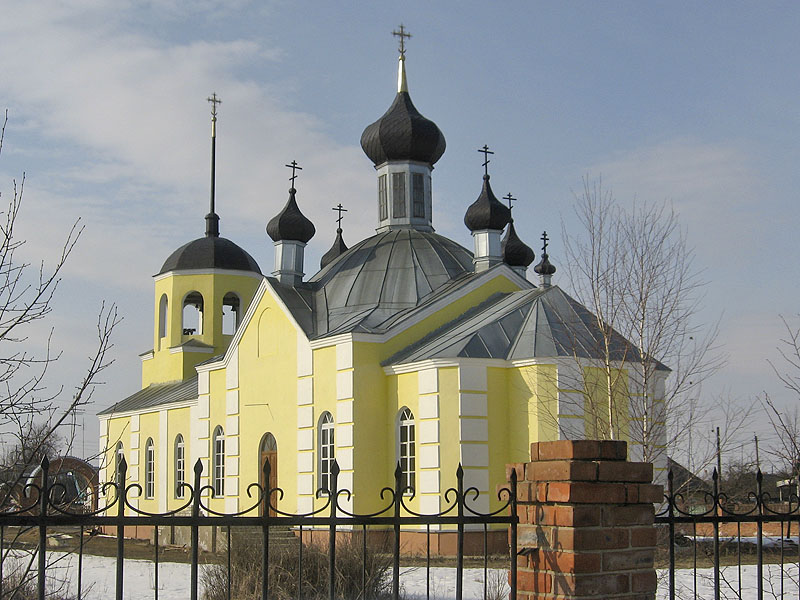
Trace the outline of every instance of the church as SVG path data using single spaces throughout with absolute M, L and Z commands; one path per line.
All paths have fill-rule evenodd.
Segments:
M 302 198 L 295 187 L 296 162 L 286 204 L 265 226 L 274 244 L 274 268 L 268 276 L 244 248 L 221 236 L 212 183 L 211 209 L 205 218 L 205 235 L 176 249 L 154 275 L 153 348 L 142 354 L 142 389 L 100 413 L 101 481 L 113 481 L 122 456 L 128 464 L 129 483 L 139 483 L 142 493 L 130 502 L 147 512 L 165 512 L 183 506 L 195 461 L 203 462 L 202 484 L 211 486 L 210 508 L 232 514 L 255 504 L 247 486 L 255 482 L 283 489 L 276 508 L 287 513 L 308 513 L 325 503 L 316 491 L 329 488 L 334 460 L 339 468 L 338 487 L 352 492 L 340 500 L 348 512 L 369 513 L 380 507 L 380 488 L 393 487 L 395 468 L 399 465 L 403 485 L 415 490 L 406 503 L 416 512 L 432 514 L 444 509 L 444 491 L 455 486 L 456 467 L 463 466 L 466 486 L 479 490 L 475 510 L 486 512 L 497 508 L 496 485 L 505 481 L 505 464 L 528 460 L 531 442 L 592 437 L 592 426 L 583 409 L 588 401 L 586 380 L 598 380 L 597 324 L 589 311 L 552 282 L 556 269 L 547 255 L 547 234 L 539 261 L 518 235 L 508 206 L 497 199 L 490 183 L 487 146 L 482 184 L 476 179 L 477 200 L 464 202 L 464 222 L 475 242 L 472 251 L 434 232 L 431 186 L 433 167 L 446 150 L 445 137 L 436 124 L 418 112 L 408 91 L 402 29 L 396 95 L 387 112 L 363 131 L 360 145 L 377 172 L 376 198 L 363 198 L 357 210 L 376 210 L 376 234 L 347 247 L 340 224 L 333 246 L 322 257 L 319 271 L 307 278 L 304 252 L 316 229 L 302 211 Z M 667 369 L 657 370 L 655 398 L 662 397 Z M 212 158 L 215 146 L 216 96 L 212 97 Z M 262 481 L 265 461 L 270 463 L 270 482 Z M 624 418 L 619 434 L 626 438 Z

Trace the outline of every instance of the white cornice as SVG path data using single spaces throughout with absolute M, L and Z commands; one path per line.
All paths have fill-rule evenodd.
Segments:
M 413 362 L 394 365 L 390 365 L 383 367 L 384 373 L 388 375 L 393 375 L 414 372 L 431 368 L 441 368 L 470 366 L 503 368 L 507 368 L 512 366 L 510 362 L 503 359 L 469 358 L 456 358 L 454 359 L 427 359 Z
M 343 333 L 310 341 L 310 345 L 312 349 L 318 349 L 344 343 L 355 341 L 359 341 L 370 342 L 375 341 L 376 335 L 372 334 L 363 334 Z
M 172 354 L 183 353 L 203 353 L 214 354 L 214 348 L 212 347 L 204 348 L 206 347 L 188 346 L 182 345 L 178 346 L 169 348 L 169 352 Z
M 150 351 L 143 353 L 139 355 L 142 362 L 153 359 L 154 357 L 154 352 L 155 351 L 151 350 Z

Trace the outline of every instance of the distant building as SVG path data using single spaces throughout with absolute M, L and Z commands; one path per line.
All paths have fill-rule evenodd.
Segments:
M 340 467 L 339 485 L 353 493 L 342 500 L 351 511 L 366 513 L 378 508 L 380 488 L 393 485 L 395 467 L 399 462 L 403 483 L 417 490 L 409 505 L 423 514 L 441 511 L 443 491 L 455 485 L 455 468 L 463 464 L 467 484 L 482 492 L 476 506 L 485 512 L 496 506 L 495 484 L 505 481 L 505 464 L 528 460 L 531 442 L 593 435 L 582 408 L 587 401 L 602 403 L 601 385 L 596 398 L 586 399 L 583 380 L 598 377 L 598 333 L 594 316 L 550 280 L 556 271 L 545 252 L 536 266 L 538 286 L 526 278 L 535 253 L 516 235 L 510 209 L 494 197 L 487 166 L 477 200 L 465 208 L 465 223 L 474 238 L 473 252 L 433 231 L 432 170 L 445 150 L 445 138 L 435 123 L 422 116 L 410 99 L 401 51 L 397 94 L 388 112 L 364 130 L 360 144 L 378 172 L 375 205 L 355 198 L 349 210 L 375 210 L 377 233 L 347 248 L 341 226 L 317 273 L 305 280 L 304 251 L 316 229 L 300 210 L 300 194 L 292 184 L 286 205 L 266 226 L 276 250 L 272 276 L 264 276 L 255 260 L 235 243 L 219 236 L 218 218 L 213 208 L 206 217 L 206 235 L 181 247 L 166 259 L 154 280 L 154 348 L 142 354 L 142 389 L 100 413 L 104 481 L 113 480 L 120 457 L 127 458 L 130 479 L 144 489 L 138 505 L 147 511 L 167 511 L 183 504 L 181 483 L 191 483 L 194 461 L 203 461 L 203 484 L 212 486 L 214 511 L 239 512 L 255 501 L 247 495 L 248 484 L 259 481 L 265 460 L 271 464 L 272 485 L 284 490 L 280 510 L 305 514 L 320 504 L 316 491 L 329 486 L 334 458 Z M 660 369 L 655 386 L 655 399 L 662 398 L 667 370 Z M 495 542 L 505 544 L 505 531 L 497 531 Z

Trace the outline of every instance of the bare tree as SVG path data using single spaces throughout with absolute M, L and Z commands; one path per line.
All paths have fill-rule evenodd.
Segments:
M 12 508 L 12 498 L 31 470 L 46 455 L 58 449 L 61 444 L 70 442 L 67 427 L 78 408 L 90 402 L 99 374 L 113 362 L 108 358 L 113 330 L 120 320 L 115 306 L 102 304 L 98 314 L 96 329 L 97 343 L 83 374 L 70 393 L 62 385 L 48 390 L 46 379 L 48 369 L 61 355 L 51 348 L 52 327 L 42 345 L 37 338 L 53 308 L 54 298 L 65 266 L 83 230 L 79 221 L 72 225 L 54 262 L 49 267 L 43 260 L 36 266 L 19 259 L 19 250 L 26 242 L 18 236 L 16 229 L 21 217 L 25 178 L 24 173 L 19 184 L 13 179 L 11 194 L 6 198 L 0 195 L 5 210 L 0 210 L 0 437 L 14 442 L 0 457 L 4 484 L 0 489 L 0 511 Z M 7 110 L 0 131 L 0 156 L 2 151 L 8 117 Z M 8 547 L 0 550 L 4 561 L 10 551 Z M 3 594 L 15 591 L 4 585 Z M 35 351 L 36 345 L 43 346 L 43 350 Z M 27 579 L 24 573 L 21 578 L 23 585 Z
M 775 438 L 766 451 L 782 472 L 797 485 L 795 492 L 800 494 L 800 442 L 800 411 L 796 405 L 785 409 L 779 408 L 768 393 L 764 393 L 763 404 Z M 800 325 L 790 323 L 786 318 L 781 317 L 785 332 L 777 348 L 783 360 L 783 364 L 777 365 L 771 361 L 768 361 L 776 376 L 786 390 L 788 390 L 795 400 L 800 399 Z
M 610 191 L 603 188 L 601 181 L 583 179 L 583 189 L 576 197 L 575 212 L 581 227 L 571 235 L 564 231 L 570 285 L 577 298 L 593 315 L 596 334 L 595 362 L 599 377 L 583 377 L 585 410 L 594 426 L 593 434 L 600 438 L 616 439 L 625 428 L 642 461 L 664 460 L 665 444 L 677 442 L 688 430 L 668 421 L 685 417 L 689 408 L 695 416 L 704 410 L 696 401 L 701 382 L 721 367 L 723 360 L 715 346 L 717 326 L 703 328 L 696 320 L 702 298 L 703 283 L 694 264 L 694 256 L 676 214 L 668 203 L 635 203 L 629 208 L 621 206 Z

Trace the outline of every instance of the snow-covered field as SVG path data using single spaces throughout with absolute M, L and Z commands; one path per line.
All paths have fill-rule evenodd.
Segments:
M 106 600 L 114 597 L 115 585 L 115 558 L 86 555 L 83 560 L 82 586 L 86 600 Z M 154 563 L 144 560 L 125 560 L 125 587 L 124 599 L 129 600 L 149 600 L 154 598 Z M 189 593 L 190 565 L 182 563 L 163 563 L 159 564 L 159 600 L 187 600 Z M 696 577 L 691 570 L 677 570 L 676 575 L 677 598 L 692 598 L 696 578 L 697 598 L 713 598 L 713 573 L 711 569 L 699 569 Z M 765 598 L 798 598 L 798 570 L 796 565 L 787 565 L 784 580 L 783 597 L 780 586 L 780 569 L 778 565 L 765 565 Z M 455 569 L 436 567 L 431 569 L 430 595 L 438 600 L 454 599 L 455 581 Z M 404 568 L 401 574 L 403 597 L 409 600 L 426 598 L 426 573 L 424 568 Z M 73 591 L 77 591 L 77 555 L 49 553 L 49 556 L 59 556 L 60 560 L 51 568 L 59 572 L 53 574 L 57 579 L 68 578 Z M 479 600 L 483 598 L 483 569 L 464 569 L 464 600 Z M 738 598 L 739 571 L 737 567 L 723 568 L 722 598 Z M 756 594 L 756 565 L 742 566 L 742 598 L 754 598 Z M 666 571 L 660 570 L 657 600 L 668 599 Z M 489 569 L 489 590 L 493 589 L 505 579 L 505 572 Z

